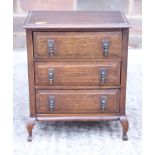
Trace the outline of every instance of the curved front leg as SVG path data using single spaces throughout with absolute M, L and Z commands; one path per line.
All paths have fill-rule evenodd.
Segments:
M 123 129 L 123 133 L 122 138 L 124 140 L 128 140 L 127 132 L 129 127 L 129 124 L 126 116 L 124 115 L 122 116 L 121 116 L 119 120 L 121 124 Z
M 32 131 L 35 125 L 36 120 L 34 119 L 36 118 L 29 118 L 29 120 L 27 122 L 27 130 L 29 135 L 27 140 L 30 142 L 31 140 L 32 142 Z

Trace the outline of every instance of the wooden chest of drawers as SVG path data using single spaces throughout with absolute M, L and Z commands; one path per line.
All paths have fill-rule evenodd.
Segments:
M 125 112 L 126 81 L 127 73 L 127 58 L 128 44 L 129 24 L 123 13 L 118 11 L 112 12 L 108 11 L 104 12 L 101 11 L 97 12 L 86 11 L 88 12 L 74 12 L 70 11 L 66 12 L 61 12 L 36 11 L 28 13 L 24 26 L 26 30 L 27 40 L 28 66 L 30 103 L 30 118 L 27 123 L 28 134 L 28 141 L 32 141 L 32 130 L 36 122 L 57 121 L 91 121 L 114 120 L 119 120 L 123 129 L 123 140 L 127 140 L 128 121 Z

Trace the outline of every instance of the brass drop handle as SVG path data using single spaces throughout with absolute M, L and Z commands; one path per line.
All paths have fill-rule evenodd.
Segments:
M 109 50 L 109 40 L 103 40 L 103 52 L 104 56 L 108 56 Z
M 107 75 L 106 70 L 105 68 L 101 68 L 100 71 L 101 83 L 102 84 L 104 84 L 106 79 L 106 73 Z
M 48 54 L 49 56 L 53 56 L 54 54 L 54 41 L 52 40 L 48 40 Z
M 107 98 L 105 96 L 101 96 L 100 101 L 100 106 L 102 111 L 104 111 L 107 103 Z
M 51 68 L 49 69 L 48 70 L 48 76 L 49 84 L 52 85 L 53 84 L 54 74 L 54 70 L 55 69 Z
M 54 111 L 55 105 L 55 100 L 54 96 L 49 96 L 49 100 L 48 101 L 49 103 L 49 107 L 51 111 Z

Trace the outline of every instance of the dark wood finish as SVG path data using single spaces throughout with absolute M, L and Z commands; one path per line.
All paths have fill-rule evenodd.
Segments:
M 32 141 L 32 131 L 35 125 L 36 119 L 31 117 L 31 119 L 30 117 L 28 121 L 27 122 L 27 129 L 29 136 L 28 134 L 28 139 L 27 139 L 29 142 Z
M 96 29 L 105 28 L 103 29 L 110 28 L 129 28 L 130 26 L 124 15 L 124 13 L 119 11 L 30 11 L 28 15 L 24 25 L 24 28 L 31 29 L 54 29 L 58 30 L 63 29 Z
M 112 86 L 114 85 L 110 86 L 104 86 L 106 85 L 102 86 L 55 86 L 51 85 L 45 86 L 41 86 L 35 85 L 35 89 L 50 90 L 50 89 L 57 90 L 61 90 L 59 89 L 63 90 L 67 90 L 65 89 L 70 90 L 74 90 L 72 89 L 77 90 L 83 90 L 87 88 L 88 90 L 97 89 L 95 90 L 100 89 L 120 89 L 121 88 L 120 84 L 119 86 Z
M 105 56 L 103 60 L 103 57 L 101 58 L 95 58 L 97 59 L 91 58 L 93 59 L 89 58 L 90 59 L 86 58 L 82 58 L 78 59 L 80 58 L 76 58 L 68 59 L 70 58 L 66 59 L 67 58 L 59 59 L 54 59 L 48 58 L 50 57 L 43 59 L 45 58 L 35 58 L 34 56 L 34 62 L 62 62 L 63 59 L 63 62 L 75 62 L 76 59 L 76 62 L 80 62 L 78 61 L 83 62 L 95 62 L 93 61 L 97 62 L 101 62 L 106 61 L 106 62 L 111 61 L 115 60 L 113 61 L 119 61 L 120 62 L 121 61 L 121 57 L 115 56 L 112 57 L 108 56 L 105 60 Z
M 29 134 L 28 141 L 32 141 L 32 131 L 36 122 L 69 121 L 91 121 L 114 120 L 119 120 L 122 126 L 123 132 L 122 140 L 127 140 L 128 122 L 125 111 L 126 86 L 127 70 L 128 39 L 130 26 L 123 12 L 117 11 L 69 11 L 65 12 L 57 11 L 52 12 L 48 11 L 30 11 L 27 17 L 24 26 L 26 29 L 27 39 L 28 61 L 29 86 L 30 102 L 30 118 L 27 123 L 27 129 Z M 103 45 L 102 41 L 107 39 L 109 40 L 109 52 L 107 56 L 104 56 L 103 51 Z M 106 76 L 105 83 L 101 85 L 100 72 L 100 68 L 106 68 Z M 48 52 L 48 40 L 54 40 L 54 48 L 50 47 L 51 51 L 55 50 L 51 57 Z M 102 103 L 105 111 L 101 110 L 100 101 L 101 96 L 106 96 L 108 106 L 104 107 L 104 99 Z M 50 68 L 54 69 L 54 77 L 51 73 L 52 80 L 52 84 L 49 83 L 48 76 L 48 69 Z M 49 96 L 54 96 L 55 106 L 53 110 L 53 100 L 50 101 L 51 107 L 49 110 Z
M 52 114 L 39 114 L 35 115 L 37 116 L 38 119 L 38 117 L 46 119 L 47 117 L 49 118 L 51 117 L 52 119 L 50 120 L 54 120 L 55 116 L 56 117 L 58 118 L 59 116 L 61 120 L 62 119 L 66 117 L 67 118 L 71 117 L 72 118 L 76 118 L 74 119 L 79 118 L 83 119 L 81 118 L 86 118 L 90 117 L 95 119 L 95 117 L 98 118 L 103 117 L 101 118 L 106 117 L 110 117 L 117 116 L 117 118 L 120 118 L 120 113 L 116 112 L 118 113 L 94 113 L 80 114 L 65 114 L 67 113 L 63 114 L 54 113 Z
M 28 75 L 29 79 L 28 77 L 29 81 L 29 92 L 30 108 L 30 116 L 33 117 L 34 117 L 36 113 L 35 100 L 35 95 L 34 80 L 34 70 L 33 55 L 33 43 L 32 34 L 32 30 L 26 30 L 27 38 L 27 47 L 28 53 L 27 51 L 28 61 Z
M 123 139 L 124 140 L 128 140 L 127 132 L 129 127 L 129 124 L 126 116 L 124 115 L 123 114 L 120 118 L 120 122 L 122 126 L 123 130 L 122 140 Z
M 121 87 L 122 85 L 121 91 L 120 106 L 120 113 L 122 116 L 120 118 L 120 122 L 122 126 L 123 130 L 123 132 L 122 139 L 124 140 L 128 140 L 127 132 L 128 132 L 129 125 L 126 115 L 125 110 L 126 94 L 126 89 L 127 73 L 127 67 L 128 51 L 128 43 L 129 33 L 129 29 L 124 29 L 122 30 L 123 34 L 123 38 L 122 43 L 123 41 L 122 57 L 121 75 Z
M 53 81 L 51 85 L 54 86 L 71 86 L 69 85 L 76 86 L 91 86 L 95 85 L 99 86 L 106 85 L 120 85 L 120 62 L 113 60 L 107 62 L 106 61 L 100 62 L 47 62 L 49 63 L 41 62 L 36 62 L 35 65 L 35 84 L 38 85 L 42 85 L 46 86 L 51 84 L 48 78 L 48 71 L 51 67 L 52 68 L 54 73 Z M 101 70 L 103 67 L 106 71 L 105 81 L 102 85 L 101 76 Z
M 116 116 L 112 115 L 114 116 L 106 116 L 108 115 L 102 116 L 81 116 L 77 115 L 79 116 L 67 116 L 59 117 L 61 116 L 49 117 L 50 116 L 44 117 L 38 116 L 37 119 L 37 121 L 41 122 L 45 122 L 50 121 L 48 122 L 63 121 L 69 121 L 67 122 L 72 121 L 108 121 L 115 120 L 119 120 L 119 116 L 115 115 Z
M 64 58 L 81 58 L 79 59 L 88 58 L 104 58 L 110 57 L 121 56 L 122 46 L 122 31 L 120 30 L 121 31 L 109 32 L 35 32 L 33 33 L 34 39 L 34 52 L 35 58 L 49 58 L 53 59 Z M 53 56 L 49 56 L 48 51 L 48 40 L 53 40 L 54 42 L 54 52 Z M 109 42 L 109 49 L 108 56 L 104 57 L 103 46 L 103 40 L 108 40 Z
M 122 115 L 125 115 L 125 110 L 126 94 L 126 88 L 127 72 L 127 67 L 128 51 L 128 41 L 129 33 L 129 29 L 124 29 L 122 30 L 123 32 L 123 38 L 122 43 L 123 41 L 122 57 L 121 73 L 121 87 L 122 85 L 121 91 L 120 106 L 120 111 Z
M 44 113 L 42 114 L 49 113 L 51 114 L 54 113 L 64 114 L 63 113 L 69 114 L 73 113 L 77 114 L 82 113 L 94 113 L 119 112 L 119 94 L 120 96 L 119 90 L 37 90 L 36 93 L 36 99 L 37 113 Z M 49 103 L 49 96 L 53 96 L 55 99 L 55 107 L 53 111 L 50 110 Z M 106 101 L 105 109 L 103 110 L 101 109 L 100 100 L 101 96 L 103 96 L 107 98 Z

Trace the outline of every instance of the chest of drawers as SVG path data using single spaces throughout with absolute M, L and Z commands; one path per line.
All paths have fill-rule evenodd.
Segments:
M 119 120 L 122 126 L 123 132 L 123 140 L 127 140 L 128 122 L 125 111 L 126 82 L 127 74 L 127 60 L 128 44 L 129 24 L 123 13 L 118 11 L 111 12 L 109 11 L 102 12 L 104 11 L 93 12 L 89 11 L 83 12 L 81 11 L 77 12 L 69 11 L 65 12 L 35 11 L 30 11 L 25 21 L 24 28 L 26 29 L 27 41 L 28 66 L 29 86 L 30 110 L 30 117 L 27 123 L 28 137 L 28 141 L 32 141 L 32 131 L 36 122 L 61 121 L 90 121 Z

